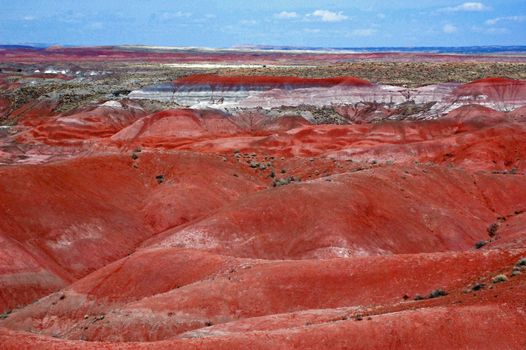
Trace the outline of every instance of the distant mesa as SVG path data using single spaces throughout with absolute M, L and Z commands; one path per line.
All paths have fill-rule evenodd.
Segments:
M 180 78 L 172 82 L 154 85 L 138 90 L 132 91 L 129 97 L 133 99 L 150 99 L 164 101 L 172 101 L 184 106 L 206 107 L 212 105 L 221 105 L 225 103 L 229 106 L 233 106 L 248 98 L 257 98 L 259 93 L 270 92 L 274 90 L 285 93 L 306 89 L 329 89 L 333 88 L 352 89 L 367 89 L 376 86 L 366 80 L 349 76 L 325 78 L 305 78 L 290 76 L 226 76 L 207 74 L 198 74 Z M 263 95 L 264 100 L 269 98 Z M 279 95 L 274 97 L 284 97 Z
M 366 80 L 354 77 L 315 78 L 304 78 L 292 76 L 225 76 L 205 74 L 199 74 L 178 79 L 174 81 L 175 87 L 208 86 L 213 89 L 222 88 L 242 87 L 254 89 L 287 89 L 311 87 L 331 87 L 339 85 L 352 86 L 371 86 L 372 84 Z
M 510 111 L 523 105 L 526 101 L 526 81 L 506 78 L 490 78 L 474 81 L 466 84 L 448 83 L 411 88 L 398 86 L 374 84 L 366 80 L 350 76 L 323 78 L 306 78 L 287 76 L 227 76 L 207 74 L 198 74 L 180 78 L 174 81 L 150 86 L 130 93 L 129 97 L 133 99 L 148 99 L 176 103 L 181 106 L 196 108 L 212 108 L 226 110 L 230 108 L 261 108 L 268 109 L 281 107 L 306 105 L 318 107 L 337 106 L 355 107 L 361 109 L 375 105 L 380 114 L 391 115 L 399 112 L 407 114 L 407 103 L 419 104 L 423 112 L 430 108 L 430 113 L 420 113 L 423 118 L 435 118 L 463 105 L 478 104 L 500 111 Z
M 348 76 L 325 78 L 305 78 L 289 76 L 226 76 L 206 74 L 198 74 L 181 78 L 171 82 L 159 84 L 132 91 L 128 97 L 135 99 L 148 99 L 162 101 L 171 101 L 183 106 L 199 108 L 211 107 L 216 108 L 241 107 L 252 107 L 252 105 L 260 105 L 265 108 L 269 108 L 284 105 L 291 105 L 304 104 L 309 101 L 313 101 L 312 97 L 322 90 L 333 89 L 339 90 L 339 96 L 343 91 L 349 96 L 349 90 L 359 90 L 359 92 L 351 94 L 359 100 L 363 100 L 362 95 L 369 94 L 370 89 L 377 91 L 378 87 L 364 79 Z M 334 93 L 328 93 L 332 98 L 329 102 L 334 100 Z M 323 101 L 327 101 L 327 97 L 323 96 Z

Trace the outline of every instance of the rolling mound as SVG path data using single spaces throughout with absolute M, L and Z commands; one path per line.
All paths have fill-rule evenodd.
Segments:
M 372 260 L 363 258 L 264 262 L 260 260 L 240 260 L 188 250 L 153 250 L 148 252 L 140 252 L 111 265 L 94 275 L 77 282 L 64 291 L 49 296 L 10 317 L 4 324 L 9 328 L 59 336 L 63 338 L 102 341 L 155 341 L 177 337 L 178 333 L 183 337 L 221 337 L 242 327 L 247 331 L 270 331 L 281 328 L 288 329 L 304 326 L 306 322 L 315 325 L 362 315 L 383 315 L 388 309 L 402 311 L 420 304 L 433 303 L 432 299 L 420 301 L 406 300 L 404 296 L 426 295 L 439 287 L 456 297 L 472 284 L 482 281 L 504 269 L 509 269 L 526 251 L 520 250 L 507 252 L 491 251 L 484 255 L 473 252 L 382 256 Z M 162 265 L 177 265 L 159 276 L 171 280 L 171 286 L 149 282 L 148 271 L 160 256 Z M 131 282 L 121 278 L 135 266 L 139 288 L 122 296 L 114 292 Z M 105 284 L 116 283 L 111 289 L 97 290 L 103 280 Z M 398 276 L 387 288 L 382 281 Z
M 135 121 L 143 117 L 147 114 L 143 109 L 132 103 L 122 103 L 113 101 L 105 103 L 87 110 L 77 111 L 68 115 L 61 115 L 45 118 L 35 125 L 35 120 L 29 120 L 24 124 L 31 127 L 26 134 L 19 135 L 18 141 L 23 143 L 34 142 L 38 142 L 55 145 L 69 144 L 85 140 L 109 137 Z
M 475 242 L 487 238 L 486 228 L 501 217 L 526 209 L 522 200 L 526 195 L 526 188 L 523 184 L 523 176 L 478 175 L 436 167 L 418 167 L 414 169 L 404 168 L 383 168 L 333 176 L 301 183 L 296 183 L 271 191 L 263 191 L 245 197 L 237 203 L 223 208 L 211 216 L 181 229 L 165 232 L 148 242 L 146 246 L 195 248 L 233 256 L 272 259 L 345 257 L 458 250 L 472 248 Z
M 49 274 L 49 280 L 42 278 L 42 286 L 36 285 L 33 295 L 40 289 L 49 290 L 45 285 L 62 286 L 61 280 L 70 282 L 132 252 L 143 241 L 158 231 L 188 222 L 237 198 L 243 193 L 261 189 L 261 181 L 238 166 L 227 164 L 216 157 L 181 152 L 168 154 L 141 153 L 135 161 L 130 155 L 97 156 L 44 165 L 31 165 L 1 168 L 0 192 L 3 199 L 0 209 L 4 218 L 0 224 L 0 233 L 6 249 L 17 247 L 2 263 L 4 283 L 2 290 L 6 295 L 2 310 L 29 302 L 28 297 L 14 292 L 28 283 L 27 273 L 42 270 L 43 276 Z M 14 258 L 28 262 L 17 269 L 11 265 Z M 32 189 L 31 197 L 24 195 L 28 189 Z M 28 295 L 32 292 L 28 285 Z

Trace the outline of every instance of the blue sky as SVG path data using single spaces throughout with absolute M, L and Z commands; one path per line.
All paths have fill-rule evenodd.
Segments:
M 141 44 L 179 46 L 229 47 L 242 44 L 259 44 L 326 47 L 427 46 L 514 45 L 526 45 L 526 0 L 484 1 L 419 0 L 382 1 L 368 0 L 343 1 L 269 0 L 226 0 L 222 1 L 192 0 L 164 1 L 159 0 L 125 1 L 101 0 L 78 1 L 40 0 L 0 0 L 0 43 L 7 44 L 34 43 L 49 43 L 77 45 Z

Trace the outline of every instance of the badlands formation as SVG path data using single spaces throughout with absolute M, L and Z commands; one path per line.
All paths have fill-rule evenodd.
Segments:
M 455 349 L 526 349 L 526 56 L 458 56 L 418 54 L 256 53 L 249 51 L 161 51 L 133 48 L 53 49 L 0 49 L 0 349 Z

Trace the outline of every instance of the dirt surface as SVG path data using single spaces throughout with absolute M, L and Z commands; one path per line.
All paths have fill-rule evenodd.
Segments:
M 374 54 L 340 55 L 264 55 L 256 58 L 250 53 L 161 52 L 126 48 L 54 49 L 1 52 L 0 211 L 0 349 L 444 349 L 524 349 L 526 345 L 526 176 L 526 83 L 523 57 Z M 251 62 L 262 67 L 198 69 L 168 64 L 247 64 Z M 164 92 L 198 104 L 183 107 L 173 99 L 155 100 Z M 307 103 L 269 107 L 271 103 L 301 99 Z M 381 91 L 386 92 L 387 100 L 370 100 Z M 131 98 L 138 89 L 146 98 Z M 322 103 L 336 96 L 341 103 Z

